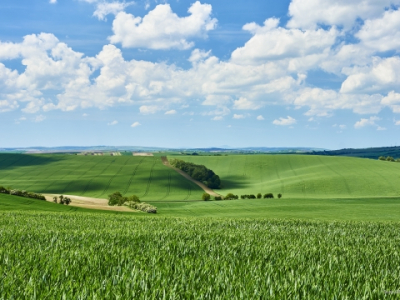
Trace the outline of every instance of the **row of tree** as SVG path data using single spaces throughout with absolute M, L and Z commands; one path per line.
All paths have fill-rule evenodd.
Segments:
M 394 158 L 390 156 L 384 157 L 386 156 L 381 156 L 380 155 L 379 160 L 386 161 L 396 162 L 400 162 L 400 158 L 394 159 Z
M 274 198 L 274 197 L 273 193 L 267 193 L 263 195 L 260 193 L 259 193 L 256 195 L 252 194 L 248 195 L 242 195 L 241 194 L 240 199 L 259 199 L 263 198 L 265 199 L 270 198 Z M 214 200 L 232 200 L 239 199 L 239 196 L 231 193 L 228 193 L 225 197 L 220 196 L 216 196 L 215 195 Z M 207 201 L 208 201 L 212 198 L 211 197 L 208 193 L 203 193 L 202 198 L 202 200 Z M 282 196 L 282 194 L 280 193 L 276 196 L 280 199 Z
M 32 192 L 28 192 L 24 190 L 13 189 L 10 187 L 5 188 L 7 187 L 0 186 L 0 193 L 23 197 L 40 200 L 46 200 L 44 196 L 41 194 L 36 193 Z
M 143 211 L 149 213 L 157 213 L 157 207 L 151 205 L 147 203 L 141 202 L 138 196 L 134 195 L 128 197 L 124 196 L 119 192 L 118 191 L 108 196 L 108 205 L 113 206 L 117 205 L 118 206 L 126 205 L 131 208 L 134 209 Z
M 203 183 L 208 187 L 214 189 L 219 189 L 221 186 L 221 181 L 218 175 L 217 175 L 211 170 L 207 168 L 203 165 L 196 165 L 196 164 L 177 159 L 171 159 L 170 164 L 176 168 L 181 170 L 188 174 L 192 178 Z

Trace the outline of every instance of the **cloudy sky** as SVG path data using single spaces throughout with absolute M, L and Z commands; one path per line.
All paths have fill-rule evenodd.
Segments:
M 132 1 L 98 0 L 1 0 L 0 5 L 0 109 L 1 147 L 82 145 L 123 145 L 175 147 L 244 146 L 305 146 L 333 149 L 351 147 L 394 146 L 400 143 L 400 0 L 294 0 L 290 1 L 254 0 L 217 1 L 171 0 L 167 1 L 141 0 Z

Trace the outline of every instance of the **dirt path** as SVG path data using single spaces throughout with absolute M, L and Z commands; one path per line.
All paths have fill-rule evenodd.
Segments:
M 87 197 L 72 195 L 63 195 L 70 198 L 71 202 L 70 206 L 80 207 L 85 208 L 91 209 L 106 210 L 116 211 L 133 212 L 138 212 L 125 206 L 109 206 L 108 204 L 108 200 L 106 199 L 95 198 Z M 53 197 L 55 196 L 59 197 L 59 194 L 42 194 L 46 197 L 46 201 L 53 202 Z
M 180 174 L 187 179 L 191 181 L 197 185 L 204 190 L 204 191 L 212 196 L 222 196 L 211 189 L 202 183 L 192 178 L 186 173 L 179 169 L 175 168 L 172 166 L 170 164 L 166 156 L 162 156 L 161 159 L 164 165 L 174 170 Z

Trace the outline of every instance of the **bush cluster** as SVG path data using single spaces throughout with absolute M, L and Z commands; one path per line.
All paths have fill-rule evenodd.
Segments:
M 379 160 L 386 161 L 396 162 L 400 162 L 400 158 L 397 158 L 396 161 L 393 157 L 389 156 L 385 157 L 386 156 L 381 156 L 380 155 Z
M 259 193 L 256 195 L 252 194 L 248 195 L 242 195 L 241 194 L 240 199 L 258 199 L 265 198 L 263 199 L 270 198 L 274 198 L 274 195 L 271 193 L 267 193 L 263 195 L 260 193 Z M 213 198 L 216 200 L 232 200 L 239 199 L 239 196 L 231 193 L 228 193 L 225 197 L 217 196 Z M 283 195 L 279 193 L 276 197 L 281 198 L 282 196 Z M 203 196 L 203 200 L 205 200 L 204 197 L 204 193 Z M 208 198 L 207 200 L 209 200 Z
M 46 200 L 44 196 L 41 194 L 30 192 L 24 191 L 26 190 L 21 190 L 3 187 L 4 186 L 0 186 L 0 193 L 8 194 L 18 196 L 23 197 L 40 200 Z
M 109 202 L 107 203 L 111 206 L 115 206 L 116 205 L 121 206 L 125 204 L 130 208 L 140 210 L 149 213 L 154 213 L 158 212 L 156 207 L 146 203 L 141 203 L 141 202 L 138 196 L 134 195 L 127 197 L 123 196 L 120 192 L 117 191 L 110 195 L 108 197 Z
M 68 205 L 72 202 L 70 198 L 68 197 L 66 197 L 62 195 L 58 196 L 60 197 L 55 196 L 53 197 L 53 201 L 54 203 L 58 203 L 62 205 Z M 59 202 L 58 200 L 59 197 Z
M 177 159 L 173 159 L 169 162 L 172 166 L 183 171 L 189 175 L 190 177 L 203 183 L 210 188 L 219 189 L 221 185 L 221 182 L 219 176 L 215 174 L 212 170 L 208 169 L 203 165 L 196 165 L 196 164 Z

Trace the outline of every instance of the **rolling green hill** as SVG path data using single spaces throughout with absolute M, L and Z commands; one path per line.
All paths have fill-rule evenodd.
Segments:
M 230 156 L 211 157 L 189 156 L 183 159 L 198 164 L 202 164 L 211 169 L 220 176 L 223 188 L 219 192 L 223 194 L 230 192 L 240 195 L 244 194 L 269 193 L 282 193 L 283 197 L 302 198 L 352 198 L 375 197 L 400 197 L 400 163 L 357 158 L 301 155 L 234 155 Z
M 0 154 L 0 185 L 41 193 L 51 193 L 76 195 L 101 198 L 105 198 L 112 192 L 119 191 L 124 194 L 135 194 L 145 201 L 152 200 L 201 200 L 202 191 L 198 186 L 187 180 L 174 171 L 164 166 L 159 157 L 109 156 L 97 156 L 55 155 Z

